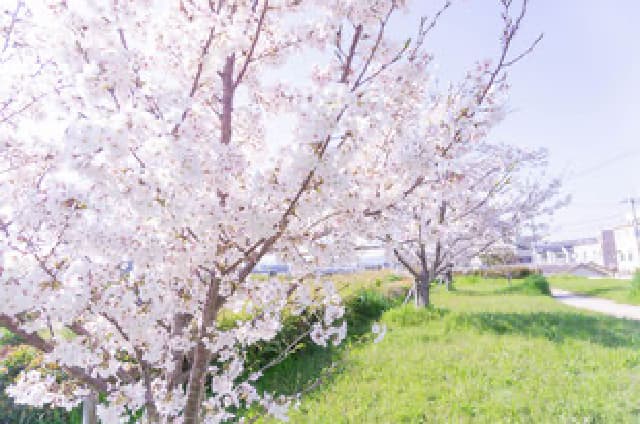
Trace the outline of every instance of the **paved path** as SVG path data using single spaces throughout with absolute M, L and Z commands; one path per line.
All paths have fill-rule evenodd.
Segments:
M 640 320 L 640 306 L 629 305 L 617 303 L 611 300 L 577 294 L 564 290 L 551 288 L 552 296 L 560 302 L 573 307 L 599 312 L 605 314 L 619 318 L 623 318 L 636 320 Z

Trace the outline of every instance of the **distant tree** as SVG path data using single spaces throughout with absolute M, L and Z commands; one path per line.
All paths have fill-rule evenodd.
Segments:
M 453 265 L 467 263 L 473 258 L 484 254 L 497 244 L 514 242 L 519 230 L 533 217 L 551 213 L 565 202 L 558 196 L 559 181 L 546 183 L 528 180 L 526 171 L 539 173 L 544 164 L 544 153 L 523 151 L 508 146 L 492 146 L 474 162 L 464 156 L 459 159 L 468 168 L 463 172 L 454 172 L 449 167 L 449 177 L 441 180 L 440 192 L 431 187 L 431 195 L 438 193 L 434 198 L 426 194 L 408 198 L 380 215 L 380 220 L 386 220 L 385 229 L 389 231 L 382 238 L 400 263 L 414 276 L 416 303 L 422 306 L 429 304 L 429 290 L 431 282 L 440 277 L 444 277 Z M 453 164 L 450 158 L 449 165 Z
M 409 109 L 395 119 L 396 126 L 389 131 L 388 139 L 393 141 L 379 149 L 387 151 L 380 160 L 378 175 L 388 175 L 387 179 L 371 178 L 367 195 L 362 200 L 365 219 L 369 220 L 367 238 L 380 240 L 415 279 L 414 293 L 417 306 L 428 306 L 430 283 L 455 264 L 467 261 L 498 242 L 510 240 L 518 227 L 532 217 L 552 211 L 562 203 L 555 201 L 559 187 L 559 181 L 541 182 L 540 175 L 528 176 L 527 171 L 542 172 L 546 164 L 546 153 L 542 151 L 529 151 L 506 145 L 491 144 L 487 139 L 490 131 L 505 116 L 506 70 L 532 50 L 541 37 L 522 53 L 510 58 L 511 45 L 525 15 L 527 2 L 523 2 L 520 11 L 512 17 L 512 1 L 502 1 L 504 23 L 501 54 L 497 64 L 483 63 L 467 74 L 467 78 L 444 93 L 429 92 L 430 104 Z
M 494 266 L 499 265 L 512 264 L 518 259 L 515 253 L 512 249 L 506 248 L 497 247 L 497 248 L 488 249 L 486 252 L 482 253 L 479 257 L 483 264 L 487 266 Z

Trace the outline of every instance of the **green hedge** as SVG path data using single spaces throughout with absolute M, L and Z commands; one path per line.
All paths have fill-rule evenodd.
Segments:
M 525 278 L 531 275 L 535 275 L 540 274 L 539 270 L 523 266 L 511 267 L 498 267 L 489 268 L 472 270 L 472 271 L 459 273 L 462 275 L 476 276 L 486 278 L 506 278 L 510 277 L 516 279 L 520 279 Z
M 546 278 L 541 275 L 531 275 L 526 278 L 522 284 L 523 290 L 531 293 L 547 295 L 551 294 L 548 282 Z

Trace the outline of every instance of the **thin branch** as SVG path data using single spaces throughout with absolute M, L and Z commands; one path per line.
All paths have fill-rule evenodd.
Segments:
M 419 273 L 409 264 L 407 260 L 403 257 L 402 256 L 397 249 L 393 249 L 393 252 L 395 256 L 402 265 L 411 273 L 414 278 L 418 278 L 419 277 Z
M 409 49 L 409 43 L 405 43 L 405 44 L 396 55 L 389 61 L 381 65 L 380 68 L 369 76 L 365 78 L 361 81 L 360 86 L 361 86 L 376 78 L 389 67 L 396 63 L 403 57 L 405 52 Z
M 316 166 L 314 166 L 307 174 L 301 183 L 296 193 L 274 227 L 275 232 L 270 237 L 266 238 L 259 249 L 252 258 L 248 260 L 238 274 L 238 281 L 243 282 L 252 271 L 256 265 L 282 236 L 287 228 L 290 218 L 294 213 L 304 193 L 308 190 L 313 179 L 316 173 Z M 355 30 L 349 55 L 342 73 L 341 81 L 347 83 L 349 70 L 354 57 L 357 44 L 360 39 L 362 31 L 362 26 L 358 25 Z M 331 135 L 327 136 L 317 150 L 318 161 L 324 157 L 331 140 Z M 344 106 L 340 111 L 336 117 L 336 123 L 340 122 L 348 107 Z
M 312 332 L 312 327 L 310 329 L 304 332 L 299 335 L 290 343 L 286 347 L 278 356 L 273 359 L 268 363 L 261 368 L 258 372 L 259 375 L 268 369 L 282 362 L 294 349 L 298 344 L 301 341 L 306 337 Z
M 241 264 L 253 255 L 256 250 L 262 244 L 266 242 L 267 239 L 261 238 L 243 253 L 243 256 L 230 265 L 224 268 L 222 274 L 227 275 L 234 271 Z
M 241 82 L 248 68 L 254 54 L 255 50 L 264 22 L 266 14 L 268 7 L 269 1 L 265 0 L 263 8 L 257 24 L 255 33 L 249 51 L 248 51 L 245 59 L 244 64 L 239 73 L 236 79 L 233 84 L 236 89 Z M 254 5 L 254 8 L 257 7 L 257 0 Z
M 489 91 L 496 81 L 499 75 L 505 67 L 509 66 L 515 63 L 531 52 L 536 45 L 541 41 L 543 34 L 539 35 L 531 46 L 513 60 L 507 61 L 507 56 L 510 50 L 511 44 L 520 28 L 521 23 L 527 11 L 528 0 L 523 0 L 521 11 L 514 23 L 509 15 L 509 9 L 512 2 L 504 0 L 502 2 L 504 7 L 503 18 L 505 25 L 503 39 L 503 48 L 497 65 L 491 73 L 488 82 L 480 93 L 477 99 L 477 104 L 480 105 L 482 104 Z
M 199 62 L 197 68 L 188 97 L 190 100 L 194 97 L 198 89 L 201 76 L 203 70 L 206 57 L 208 55 L 210 47 L 212 43 L 215 31 L 215 27 L 211 27 L 208 37 L 202 49 Z M 181 125 L 185 120 L 190 110 L 190 106 L 187 106 L 183 112 L 180 121 L 176 123 L 172 131 L 173 136 L 177 136 L 179 129 Z
M 145 405 L 147 409 L 147 413 L 151 416 L 157 417 L 158 413 L 155 404 L 151 382 L 150 368 L 148 363 L 143 359 L 143 355 L 141 349 L 135 346 L 123 329 L 119 324 L 116 319 L 105 313 L 100 314 L 110 323 L 111 323 L 124 340 L 132 346 L 133 350 L 144 381 L 145 389 Z
M 436 25 L 440 18 L 443 13 L 451 6 L 452 2 L 451 0 L 447 0 L 444 4 L 438 11 L 428 25 L 426 25 L 427 21 L 427 17 L 422 17 L 421 20 L 418 32 L 418 36 L 414 47 L 412 51 L 409 56 L 409 60 L 412 61 L 417 57 L 417 53 L 423 45 L 426 39 L 426 37 Z
M 27 103 L 17 110 L 14 111 L 5 116 L 0 119 L 0 123 L 4 123 L 9 122 L 10 119 L 23 112 L 30 108 L 40 100 L 45 97 L 51 93 L 43 93 L 39 95 L 32 97 L 31 101 Z M 64 86 L 59 88 L 65 88 Z
M 351 71 L 352 64 L 356 51 L 357 44 L 360 40 L 362 34 L 363 28 L 362 24 L 360 24 L 355 27 L 355 31 L 353 36 L 352 41 L 343 69 L 342 75 L 339 82 L 342 83 L 348 83 L 348 77 Z
M 501 188 L 506 184 L 511 176 L 511 174 L 507 172 L 502 179 L 492 186 L 490 190 L 486 194 L 480 201 L 459 215 L 451 219 L 452 223 L 453 222 L 460 220 L 473 213 L 484 206 L 494 195 L 498 193 Z
M 544 34 L 542 33 L 541 33 L 528 48 L 515 58 L 511 60 L 504 63 L 503 66 L 505 68 L 513 65 L 532 52 L 540 41 L 543 39 Z
M 336 54 L 342 65 L 344 65 L 344 58 L 346 57 L 346 53 L 343 51 L 342 46 L 342 30 L 343 26 L 341 25 L 340 25 L 336 33 L 336 43 L 335 41 L 336 49 Z
M 378 50 L 384 35 L 386 26 L 389 20 L 389 19 L 396 7 L 396 3 L 392 2 L 391 6 L 385 17 L 380 20 L 380 26 L 376 40 L 372 48 L 370 53 L 365 62 L 359 75 L 354 84 L 353 90 L 360 86 L 361 82 Z
M 17 1 L 16 9 L 12 12 L 11 17 L 11 21 L 9 26 L 6 31 L 6 35 L 2 49 L 2 53 L 6 52 L 9 46 L 11 38 L 15 25 L 18 20 L 18 14 L 20 13 L 20 9 L 24 6 L 24 1 Z
M 45 353 L 51 353 L 54 349 L 54 345 L 40 337 L 36 332 L 30 333 L 20 328 L 19 324 L 7 315 L 0 314 L 0 325 L 21 338 L 29 345 Z M 75 379 L 91 387 L 100 392 L 107 392 L 109 385 L 107 380 L 97 377 L 92 377 L 89 372 L 77 366 L 62 366 L 62 369 Z

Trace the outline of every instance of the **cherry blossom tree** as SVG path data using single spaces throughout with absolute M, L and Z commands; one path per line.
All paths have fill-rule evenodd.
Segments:
M 146 422 L 217 422 L 234 419 L 238 410 L 256 405 L 275 417 L 284 418 L 291 399 L 256 391 L 254 384 L 263 370 L 248 370 L 245 365 L 247 347 L 276 337 L 284 314 L 307 314 L 311 339 L 317 344 L 340 343 L 346 332 L 339 295 L 330 283 L 308 277 L 313 267 L 344 254 L 361 221 L 350 219 L 371 192 L 361 186 L 363 179 L 380 178 L 379 162 L 402 115 L 424 112 L 428 91 L 430 56 L 423 51 L 425 39 L 440 15 L 420 21 L 414 37 L 396 41 L 386 34 L 390 18 L 407 7 L 403 0 L 192 0 L 123 2 L 114 0 L 15 0 L 2 3 L 0 60 L 3 82 L 0 92 L 0 290 L 0 323 L 43 353 L 41 368 L 23 373 L 10 392 L 19 403 L 70 407 L 101 394 L 97 412 L 103 422 L 121 422 L 140 410 Z M 260 260 L 274 251 L 295 265 L 293 279 L 257 279 L 251 274 Z M 274 122 L 285 119 L 292 129 L 284 136 L 274 133 Z M 306 67 L 290 82 L 292 62 L 299 66 L 302 58 Z M 232 325 L 221 325 L 230 316 Z
M 386 133 L 378 137 L 378 167 L 369 171 L 360 181 L 361 206 L 359 219 L 368 239 L 381 241 L 415 279 L 414 294 L 418 305 L 429 305 L 429 283 L 457 263 L 464 262 L 499 241 L 510 241 L 519 225 L 534 216 L 549 213 L 562 203 L 556 202 L 560 183 L 554 180 L 544 184 L 537 180 L 544 169 L 546 153 L 530 152 L 507 145 L 492 145 L 488 140 L 492 128 L 504 119 L 507 90 L 506 71 L 533 50 L 542 37 L 537 37 L 528 48 L 518 54 L 512 54 L 512 44 L 525 16 L 528 2 L 524 0 L 516 11 L 513 1 L 502 1 L 503 14 L 502 48 L 496 64 L 485 61 L 469 72 L 464 80 L 442 92 L 432 89 L 426 79 L 414 89 L 414 96 L 405 98 L 403 107 L 395 112 L 394 124 L 384 129 Z M 533 180 L 526 175 L 526 169 L 535 173 Z
M 457 192 L 456 196 L 441 196 L 437 207 L 433 207 L 431 213 L 421 217 L 428 222 L 419 223 L 419 237 L 424 243 L 413 244 L 417 249 L 419 266 L 413 266 L 410 271 L 419 277 L 426 275 L 416 287 L 416 299 L 419 304 L 429 304 L 429 286 L 436 277 L 450 270 L 455 265 L 463 265 L 499 243 L 514 243 L 517 236 L 533 218 L 550 215 L 557 209 L 565 204 L 565 200 L 559 196 L 560 181 L 556 179 L 545 182 L 541 176 L 544 172 L 546 153 L 542 151 L 529 152 L 503 146 L 492 146 L 464 173 L 464 177 L 452 176 L 456 190 L 445 190 L 445 193 Z M 405 264 L 409 264 L 406 247 L 408 243 L 403 243 L 395 249 L 395 255 Z M 447 284 L 450 289 L 451 280 L 448 275 Z
M 503 117 L 504 71 L 534 47 L 510 58 L 509 47 L 525 13 L 527 0 L 512 18 L 512 0 L 501 0 L 505 23 L 501 56 L 496 66 L 484 63 L 443 94 L 430 73 L 431 56 L 424 51 L 425 40 L 450 2 L 430 19 L 422 18 L 411 37 L 400 41 L 388 35 L 389 21 L 408 6 L 403 0 L 192 0 L 123 2 L 114 0 L 14 0 L 3 4 L 0 62 L 4 82 L 0 91 L 0 283 L 0 323 L 43 353 L 41 368 L 23 373 L 10 391 L 17 401 L 34 405 L 75 406 L 84 399 L 102 395 L 96 411 L 103 422 L 119 422 L 140 411 L 147 422 L 218 422 L 238 419 L 238 410 L 254 406 L 282 420 L 292 399 L 256 391 L 254 384 L 264 370 L 246 368 L 247 348 L 277 336 L 285 314 L 303 315 L 308 321 L 310 339 L 321 345 L 340 343 L 346 332 L 339 295 L 330 283 L 311 276 L 314 267 L 349 254 L 354 238 L 381 234 L 390 245 L 414 238 L 416 228 L 426 236 L 427 226 L 436 228 L 432 238 L 448 245 L 462 232 L 453 230 L 469 219 L 455 218 L 479 198 L 462 194 L 474 183 L 495 182 L 493 173 L 482 181 L 480 162 L 473 159 L 491 127 Z M 294 267 L 291 279 L 258 279 L 251 274 L 261 259 L 275 252 Z M 502 219 L 500 204 L 494 202 L 467 216 L 476 220 Z M 444 206 L 453 214 L 437 221 L 427 218 Z M 267 368 L 293 350 L 287 348 Z M 275 123 L 288 122 L 286 134 Z M 474 227 L 495 228 L 485 222 Z
M 550 215 L 566 201 L 559 195 L 560 181 L 555 179 L 545 182 L 546 152 L 519 149 L 512 146 L 476 143 L 474 149 L 456 158 L 447 158 L 445 166 L 433 166 L 430 176 L 425 173 L 424 178 L 428 185 L 414 188 L 411 194 L 375 210 L 369 209 L 370 229 L 369 238 L 376 239 L 384 244 L 388 251 L 415 279 L 413 291 L 417 306 L 428 306 L 430 285 L 438 277 L 449 277 L 453 265 L 463 265 L 498 243 L 512 243 L 520 231 L 524 229 L 533 218 Z

